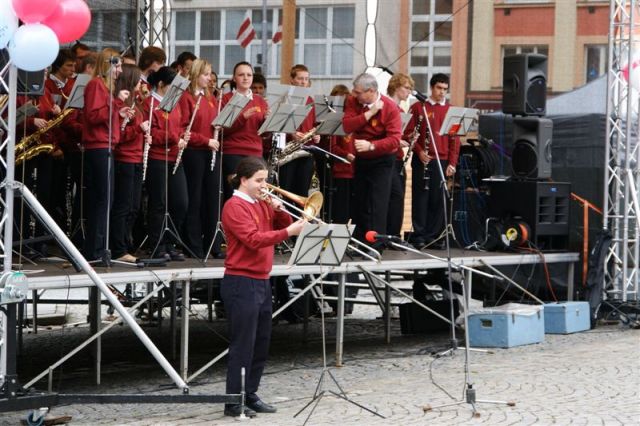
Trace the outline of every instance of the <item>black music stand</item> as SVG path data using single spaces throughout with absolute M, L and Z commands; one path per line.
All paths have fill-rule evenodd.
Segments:
M 324 121 L 327 117 L 334 113 L 342 113 L 344 109 L 344 104 L 345 96 L 337 96 L 315 95 L 314 98 L 314 104 L 315 108 L 316 120 L 320 122 Z
M 218 218 L 213 237 L 209 246 L 203 262 L 206 263 L 218 237 L 218 233 L 225 239 L 224 231 L 222 228 L 221 216 L 222 210 L 222 201 L 224 192 L 223 187 L 223 173 L 222 169 L 223 153 L 222 147 L 224 135 L 224 129 L 232 126 L 235 121 L 240 115 L 245 106 L 249 103 L 250 99 L 236 92 L 210 125 L 220 128 L 219 137 L 220 147 L 219 151 L 220 153 L 219 164 L 220 162 L 218 181 L 219 188 L 218 207 Z M 215 152 L 211 155 L 216 155 Z
M 91 79 L 91 76 L 87 74 L 78 74 L 75 82 L 70 93 L 69 97 L 65 106 L 67 108 L 82 109 L 84 106 L 84 91 L 86 86 Z
M 191 257 L 195 258 L 195 256 L 189 247 L 183 242 L 175 225 L 169 214 L 169 201 L 168 194 L 169 178 L 168 155 L 169 150 L 168 141 L 168 132 L 165 136 L 165 209 L 164 218 L 162 224 L 162 228 L 155 246 L 151 253 L 151 257 L 153 258 L 158 248 L 166 233 L 170 234 L 175 240 L 179 244 L 188 251 Z M 178 103 L 182 95 L 189 86 L 190 81 L 177 74 L 158 106 L 158 109 L 166 112 L 165 120 L 167 123 L 169 115 Z
M 307 223 L 298 237 L 288 265 L 306 265 L 339 266 L 344 256 L 355 226 L 342 224 L 313 224 Z M 321 310 L 323 368 L 311 400 L 292 417 L 296 417 L 313 404 L 311 409 L 303 424 L 307 423 L 317 406 L 325 395 L 329 394 L 348 402 L 379 417 L 386 418 L 380 414 L 358 403 L 349 398 L 327 366 L 326 357 L 326 345 L 324 309 Z M 329 376 L 340 392 L 323 389 L 325 374 Z M 321 287 L 321 303 L 324 304 L 323 296 L 324 292 Z
M 275 83 L 269 85 L 269 90 L 266 96 L 267 103 L 272 110 L 275 105 L 282 103 L 294 105 L 305 105 L 308 99 L 311 95 L 311 90 L 308 88 L 297 86 Z

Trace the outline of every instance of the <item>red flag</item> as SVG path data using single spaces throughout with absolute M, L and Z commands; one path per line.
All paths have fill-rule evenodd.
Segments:
M 274 34 L 272 38 L 273 45 L 279 43 L 282 39 L 282 25 L 279 25 L 276 32 Z
M 248 46 L 255 37 L 256 34 L 253 26 L 248 11 L 239 29 L 236 37 L 242 47 L 245 48 Z

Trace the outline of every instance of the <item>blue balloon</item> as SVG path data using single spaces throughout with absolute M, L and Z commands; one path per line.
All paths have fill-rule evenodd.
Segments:
M 42 24 L 37 23 L 35 24 L 27 24 L 18 28 L 8 46 L 8 50 L 12 61 L 18 68 L 28 71 L 36 71 L 44 69 L 54 61 L 59 51 L 59 43 L 56 35 L 50 28 Z

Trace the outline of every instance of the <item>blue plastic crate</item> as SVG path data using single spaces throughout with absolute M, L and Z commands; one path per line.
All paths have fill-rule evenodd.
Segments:
M 544 342 L 544 310 L 542 305 L 525 305 L 512 303 L 502 306 L 473 311 L 469 316 L 469 338 L 471 346 L 480 347 L 499 347 L 506 348 L 523 345 Z
M 590 307 L 588 302 L 562 302 L 558 303 L 550 303 L 544 305 L 545 317 L 544 315 L 545 329 L 545 333 L 552 334 L 566 334 L 589 330 L 591 326 L 590 317 Z

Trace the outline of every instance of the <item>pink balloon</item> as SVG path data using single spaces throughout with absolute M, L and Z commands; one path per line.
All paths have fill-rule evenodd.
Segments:
M 83 0 L 59 0 L 58 6 L 52 14 L 42 22 L 53 30 L 61 44 L 68 43 L 81 38 L 89 28 L 91 21 L 91 13 L 87 3 Z
M 58 5 L 59 0 L 12 0 L 12 6 L 17 16 L 25 23 L 37 23 L 41 22 L 50 15 L 52 14 Z

